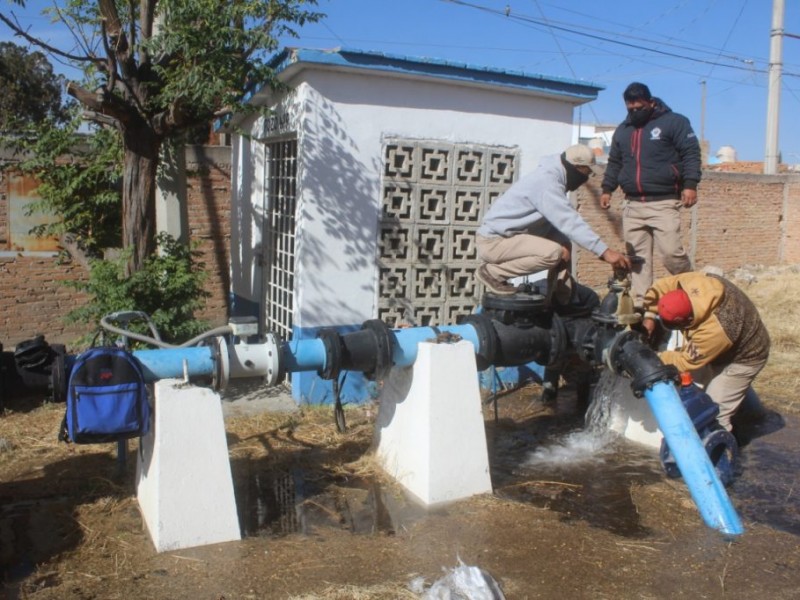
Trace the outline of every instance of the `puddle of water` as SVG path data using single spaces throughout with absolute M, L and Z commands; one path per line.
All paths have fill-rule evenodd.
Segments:
M 0 565 L 3 582 L 8 583 L 19 581 L 33 572 L 36 564 L 65 549 L 69 543 L 68 534 L 64 529 L 66 524 L 72 524 L 71 505 L 66 498 L 55 498 L 8 502 L 0 507 Z
M 321 528 L 345 529 L 355 534 L 373 534 L 392 535 L 412 521 L 422 518 L 426 513 L 425 509 L 406 499 L 384 489 L 378 482 L 362 479 L 350 479 L 340 484 L 330 483 L 321 489 L 306 480 L 306 474 L 299 468 L 284 473 L 256 472 L 237 488 L 237 502 L 243 536 L 278 536 L 293 533 L 312 535 Z
M 653 453 L 626 443 L 594 422 L 590 427 L 546 440 L 541 445 L 524 447 L 495 458 L 492 474 L 496 492 L 500 496 L 558 512 L 564 521 L 583 520 L 593 525 L 626 537 L 639 538 L 647 535 L 650 531 L 641 525 L 638 511 L 632 499 L 630 489 L 632 484 L 645 484 L 659 481 L 663 476 L 657 457 Z
M 740 475 L 730 488 L 742 517 L 796 535 L 800 535 L 800 469 L 800 420 L 792 416 L 782 416 L 775 413 L 768 413 L 766 420 L 748 429 L 750 440 L 741 450 Z
M 565 520 L 581 520 L 625 537 L 640 538 L 650 533 L 642 524 L 631 494 L 631 485 L 646 485 L 664 480 L 664 471 L 656 452 L 623 439 L 608 426 L 613 418 L 610 401 L 616 385 L 598 385 L 584 425 L 581 413 L 568 399 L 560 400 L 555 414 L 545 418 L 535 418 L 525 422 L 490 424 L 488 437 L 492 480 L 496 495 L 555 511 Z M 345 529 L 355 534 L 391 535 L 427 514 L 426 510 L 397 492 L 384 489 L 377 483 L 369 480 L 309 481 L 302 468 L 279 472 L 248 472 L 236 486 L 243 536 L 265 536 L 299 533 L 311 535 L 321 528 Z M 793 419 L 785 427 L 767 423 L 752 431 L 753 440 L 743 448 L 740 475 L 729 491 L 742 517 L 800 535 L 800 486 L 795 486 L 800 468 L 800 424 Z

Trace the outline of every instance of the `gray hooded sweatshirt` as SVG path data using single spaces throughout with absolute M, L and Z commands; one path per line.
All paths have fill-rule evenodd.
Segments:
M 520 179 L 496 200 L 486 215 L 477 233 L 484 237 L 509 237 L 521 232 L 544 237 L 552 226 L 575 243 L 599 256 L 603 254 L 608 247 L 586 222 L 572 205 L 566 193 L 566 171 L 561 161 L 560 154 L 542 157 L 536 170 Z

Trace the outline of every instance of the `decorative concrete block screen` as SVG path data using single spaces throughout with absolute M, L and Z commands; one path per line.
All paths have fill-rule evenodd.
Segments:
M 297 167 L 297 139 L 289 139 L 266 144 L 267 156 L 267 208 L 265 218 L 265 246 L 266 254 L 264 264 L 268 266 L 265 294 L 266 298 L 266 324 L 269 331 L 278 332 L 283 340 L 291 340 L 294 296 L 296 201 Z
M 382 210 L 379 245 L 380 259 L 379 318 L 391 325 L 407 324 L 416 326 L 454 324 L 459 316 L 471 314 L 479 303 L 482 287 L 473 276 L 478 264 L 474 234 L 491 204 L 517 177 L 518 151 L 513 148 L 398 139 L 385 142 L 382 187 Z

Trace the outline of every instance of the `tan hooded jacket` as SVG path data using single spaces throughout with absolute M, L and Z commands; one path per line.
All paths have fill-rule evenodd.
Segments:
M 656 280 L 644 297 L 645 317 L 655 317 L 659 298 L 666 293 L 681 288 L 688 294 L 693 310 L 694 318 L 690 326 L 682 331 L 687 341 L 681 351 L 662 351 L 659 355 L 663 363 L 675 365 L 680 371 L 696 370 L 708 364 L 758 364 L 768 359 L 770 342 L 768 333 L 753 302 L 736 286 L 722 277 L 698 272 L 689 272 Z

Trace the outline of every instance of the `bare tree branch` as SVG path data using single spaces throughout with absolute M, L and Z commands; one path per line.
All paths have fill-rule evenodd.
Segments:
M 91 120 L 91 121 L 110 126 L 118 129 L 120 125 L 119 121 L 113 117 L 100 113 L 93 111 L 86 110 L 82 112 L 82 115 L 85 120 Z
M 130 123 L 134 117 L 133 111 L 130 106 L 126 104 L 116 95 L 108 92 L 102 88 L 98 89 L 97 92 L 92 92 L 73 82 L 68 82 L 66 89 L 67 93 L 75 98 L 85 106 L 93 111 L 110 117 L 125 125 Z
M 5 14 L 0 13 L 0 19 L 10 28 L 14 31 L 15 35 L 22 37 L 34 45 L 41 48 L 54 55 L 62 57 L 71 60 L 82 62 L 89 62 L 102 65 L 102 60 L 92 56 L 70 54 L 54 47 L 35 37 L 30 35 L 16 23 L 8 18 Z
M 76 239 L 75 235 L 70 233 L 61 235 L 59 241 L 62 246 L 70 255 L 76 261 L 87 271 L 91 271 L 90 257 L 80 245 Z

